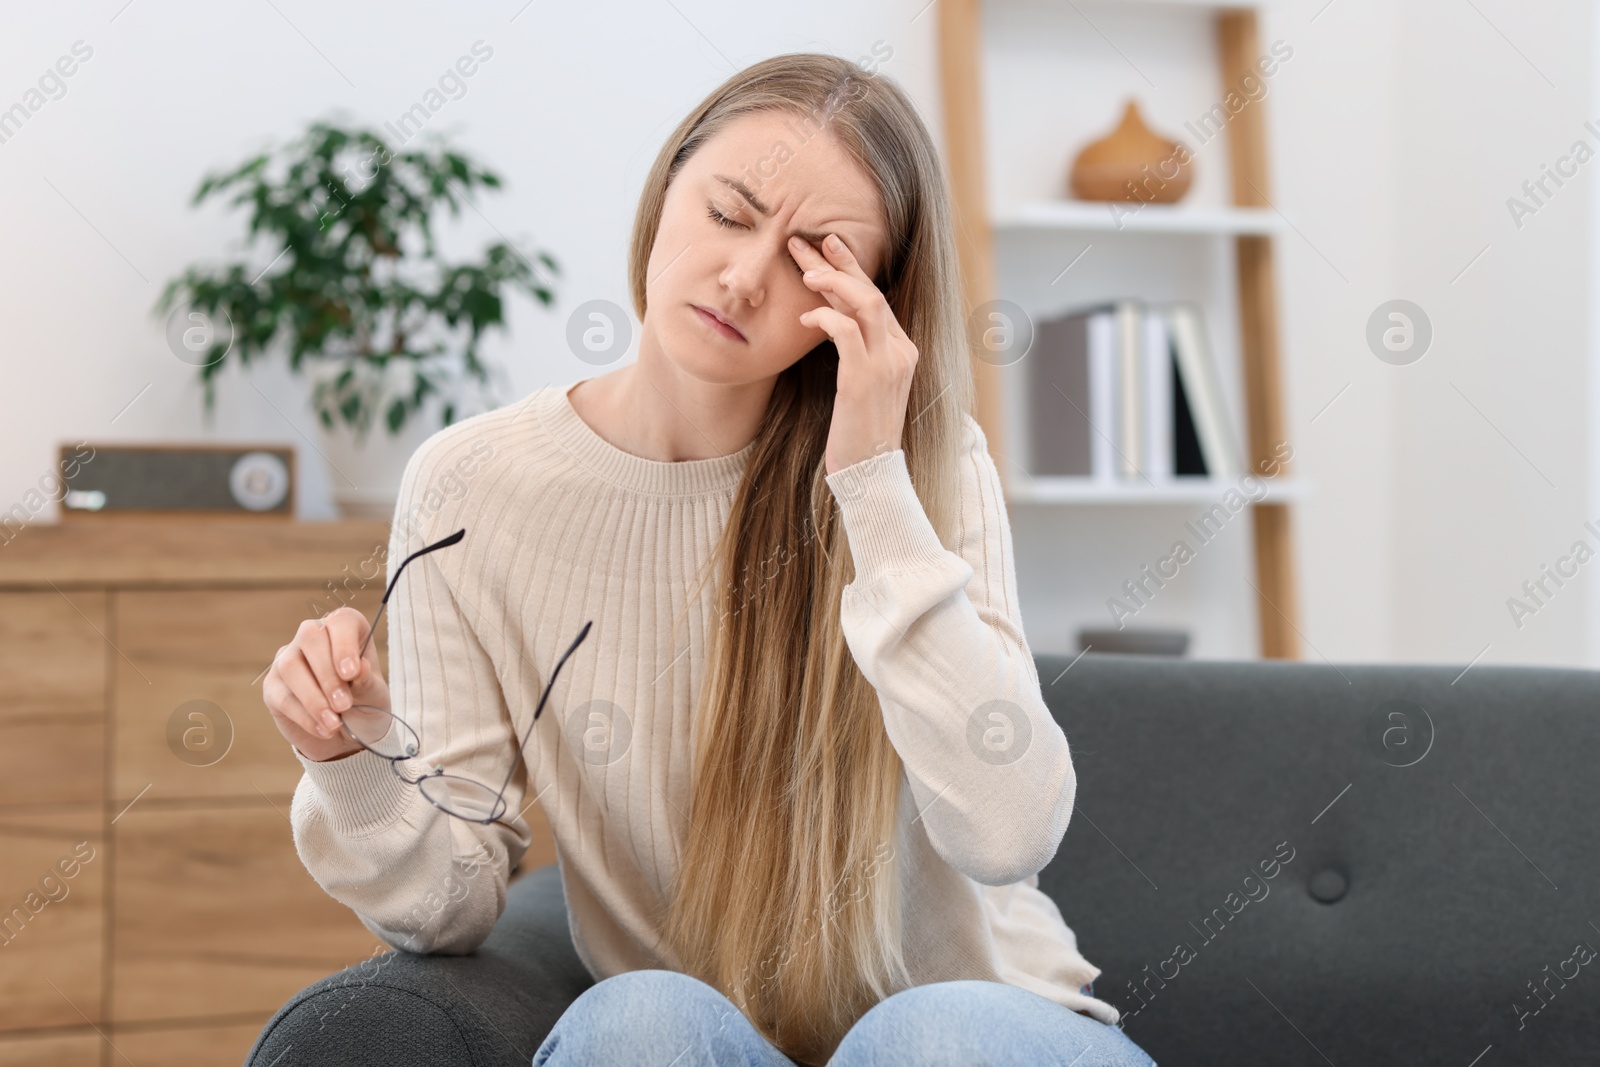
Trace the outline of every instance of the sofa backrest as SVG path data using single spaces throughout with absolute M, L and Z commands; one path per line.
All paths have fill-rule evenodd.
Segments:
M 1042 690 L 1071 745 L 1078 784 L 1072 823 L 1040 882 L 1076 933 L 1082 954 L 1102 971 L 1093 992 L 1121 1008 L 1126 1033 L 1162 1064 L 1474 1064 L 1600 1062 L 1600 731 L 1600 672 L 1555 668 L 1349 665 L 1312 661 L 1225 662 L 1089 653 L 1077 659 L 1037 656 Z

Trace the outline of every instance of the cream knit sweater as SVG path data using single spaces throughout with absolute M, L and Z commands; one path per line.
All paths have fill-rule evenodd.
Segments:
M 429 438 L 407 465 L 389 545 L 388 571 L 415 549 L 465 527 L 465 539 L 408 566 L 387 607 L 392 708 L 419 731 L 424 752 L 406 765 L 409 778 L 435 766 L 499 786 L 534 711 L 547 673 L 589 619 L 595 626 L 563 668 L 507 792 L 511 826 L 484 826 L 445 816 L 371 752 L 305 766 L 291 809 L 299 856 L 320 885 L 388 944 L 416 952 L 468 953 L 481 944 L 504 907 L 508 874 L 531 841 L 522 813 L 537 802 L 553 830 L 575 949 L 596 980 L 638 968 L 675 968 L 655 929 L 686 826 L 691 748 L 690 713 L 714 609 L 709 583 L 689 611 L 686 643 L 673 647 L 671 625 L 724 523 L 751 448 L 705 461 L 655 462 L 617 449 L 581 420 L 566 394 L 575 384 L 538 389 L 521 401 L 456 423 Z M 900 828 L 893 854 L 902 876 L 905 955 L 915 984 L 958 979 L 996 980 L 1020 986 L 1112 1025 L 1119 1010 L 1084 991 L 1101 972 L 1084 958 L 1053 901 L 1037 888 L 1037 873 L 1054 855 L 1072 814 L 1076 780 L 1067 740 L 1045 705 L 1018 611 L 1010 530 L 997 472 L 978 424 L 969 416 L 958 545 L 942 546 L 914 490 L 901 449 L 875 456 L 828 476 L 858 571 L 839 606 L 848 648 L 879 696 L 887 732 L 905 766 Z

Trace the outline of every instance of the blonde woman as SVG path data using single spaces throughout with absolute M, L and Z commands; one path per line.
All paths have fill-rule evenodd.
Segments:
M 1049 714 L 1019 618 L 1009 527 L 996 470 L 977 422 L 948 197 L 930 134 L 897 84 L 833 56 L 800 53 L 762 61 L 733 76 L 682 119 L 648 174 L 634 226 L 628 273 L 641 330 L 637 361 L 454 424 L 430 438 L 408 463 L 389 547 L 390 574 L 417 549 L 462 529 L 458 544 L 417 558 L 390 587 L 388 680 L 380 671 L 365 618 L 349 607 L 303 625 L 265 678 L 264 699 L 306 769 L 291 809 L 298 851 L 317 881 L 390 945 L 418 952 L 469 953 L 485 938 L 504 906 L 507 879 L 531 841 L 525 811 L 538 803 L 554 834 L 575 948 L 597 981 L 564 1012 L 533 1064 L 1005 1064 L 1145 1067 L 1153 1061 L 1119 1030 L 1117 1008 L 1091 995 L 1095 969 L 1036 878 L 1067 830 L 1077 784 L 1066 738 Z M 392 760 L 352 738 L 358 720 L 391 709 L 411 747 Z M 444 782 L 504 787 L 477 819 L 446 812 Z

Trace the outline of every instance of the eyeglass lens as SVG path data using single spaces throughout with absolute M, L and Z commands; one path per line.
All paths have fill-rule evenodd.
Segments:
M 355 705 L 343 713 L 342 719 L 345 729 L 359 743 L 379 756 L 390 759 L 412 758 L 420 749 L 420 744 L 416 734 L 408 725 L 385 709 L 368 705 Z
M 419 789 L 430 802 L 450 815 L 477 822 L 490 822 L 501 817 L 506 809 L 503 791 L 499 792 L 477 781 L 450 774 L 436 774 L 424 777 L 418 782 Z

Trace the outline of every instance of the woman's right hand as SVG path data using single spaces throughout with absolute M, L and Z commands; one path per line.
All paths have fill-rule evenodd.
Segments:
M 263 683 L 263 698 L 280 732 L 302 755 L 319 762 L 354 754 L 361 747 L 340 728 L 340 715 L 355 703 L 390 709 L 390 694 L 378 662 L 375 644 L 369 644 L 359 662 L 355 658 L 370 628 L 365 616 L 350 606 L 342 606 L 322 618 L 303 620 L 291 642 L 279 649 Z

